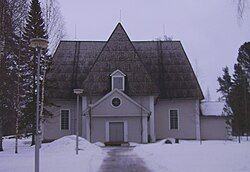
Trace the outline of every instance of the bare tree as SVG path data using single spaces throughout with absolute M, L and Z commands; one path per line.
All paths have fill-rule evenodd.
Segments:
M 45 24 L 48 35 L 49 43 L 48 51 L 49 50 L 48 54 L 50 55 L 54 53 L 60 41 L 66 34 L 65 29 L 65 25 L 63 17 L 60 10 L 60 5 L 57 0 L 42 0 L 42 8 L 45 21 Z M 40 114 L 42 118 L 42 122 L 44 119 L 44 114 L 49 113 L 44 109 L 45 101 L 45 85 L 46 80 L 45 79 L 42 81 L 41 100 L 41 110 Z M 48 60 L 47 64 L 44 64 L 47 66 L 44 71 L 44 79 L 46 74 L 46 73 L 50 65 L 50 63 Z
M 206 101 L 211 101 L 211 99 L 210 90 L 208 86 L 207 88 L 205 98 Z
M 237 0 L 237 11 L 238 17 L 239 19 L 243 19 L 244 14 L 249 0 Z
M 43 9 L 43 13 L 45 20 L 46 29 L 48 34 L 49 44 L 49 54 L 53 54 L 60 41 L 65 35 L 65 25 L 63 17 L 60 10 L 60 5 L 57 0 L 44 0 L 42 1 Z
M 159 37 L 155 38 L 155 41 L 173 41 L 173 36 L 169 36 L 164 34 L 162 37 Z

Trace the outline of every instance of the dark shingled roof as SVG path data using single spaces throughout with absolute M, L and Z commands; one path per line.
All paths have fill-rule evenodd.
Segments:
M 111 89 L 111 83 L 110 74 L 117 69 L 126 74 L 126 94 L 131 96 L 140 95 L 158 95 L 162 98 L 198 98 L 203 99 L 203 95 L 195 75 L 182 46 L 180 41 L 131 41 L 120 23 L 119 23 L 107 41 L 61 41 L 53 58 L 53 63 L 51 69 L 46 76 L 47 80 L 47 85 L 46 96 L 49 98 L 73 98 L 73 88 L 83 88 L 86 95 L 106 95 Z

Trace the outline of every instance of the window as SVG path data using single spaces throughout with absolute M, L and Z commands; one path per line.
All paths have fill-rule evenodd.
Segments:
M 179 118 L 178 120 L 178 110 L 170 110 L 170 129 L 179 129 L 178 122 Z
M 68 110 L 61 110 L 61 130 L 69 130 L 70 115 L 70 111 Z
M 116 97 L 117 98 L 113 98 L 112 101 L 112 105 L 115 107 L 119 107 L 121 103 L 121 100 L 120 99 Z
M 125 89 L 125 77 L 126 75 L 119 70 L 117 68 L 117 70 L 113 72 L 110 76 L 112 77 L 112 90 L 114 89 L 118 89 L 124 91 Z
M 118 88 L 116 89 L 123 90 L 123 77 L 113 77 L 113 89 Z

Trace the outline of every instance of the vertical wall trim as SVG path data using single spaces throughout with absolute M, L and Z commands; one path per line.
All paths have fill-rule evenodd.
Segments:
M 86 128 L 86 114 L 83 114 L 83 113 L 87 108 L 88 104 L 87 106 L 87 97 L 86 96 L 82 96 L 82 111 L 81 115 L 82 119 L 82 125 L 81 123 L 82 127 L 82 137 L 85 138 L 87 137 Z
M 106 121 L 105 130 L 106 131 L 105 138 L 106 142 L 110 141 L 109 140 L 109 121 Z
M 148 143 L 148 134 L 147 127 L 148 129 L 147 124 L 147 116 L 143 116 L 142 123 L 143 134 L 142 135 L 142 142 L 144 143 Z
M 154 96 L 151 96 L 149 97 L 150 101 L 150 106 L 149 106 L 151 114 L 149 122 L 150 124 L 150 132 L 151 142 L 155 142 L 156 141 L 155 134 L 155 130 L 154 121 L 155 117 L 154 110 Z
M 124 141 L 127 142 L 128 142 L 128 125 L 127 121 L 124 121 Z
M 200 132 L 201 134 L 200 130 L 201 132 L 200 124 L 200 105 L 199 107 L 200 103 L 199 105 L 199 100 L 196 100 L 195 102 L 196 108 L 195 106 L 196 111 L 195 109 L 196 123 L 195 121 L 196 125 L 196 140 L 200 140 L 201 139 L 201 135 Z
M 89 113 L 86 117 L 86 138 L 89 142 L 90 140 L 90 120 Z
M 84 111 L 87 113 L 82 117 L 84 118 L 81 118 L 86 120 L 82 120 L 82 132 L 83 134 L 85 129 L 86 133 L 85 131 L 86 134 L 86 137 L 85 137 L 89 142 L 90 140 L 90 126 L 89 121 L 90 123 L 90 118 L 88 112 L 86 112 L 86 110 L 88 107 L 87 97 L 85 96 L 83 96 L 82 99 L 82 112 Z M 84 138 L 84 136 L 82 133 L 83 136 Z M 85 121 L 85 125 L 84 123 Z

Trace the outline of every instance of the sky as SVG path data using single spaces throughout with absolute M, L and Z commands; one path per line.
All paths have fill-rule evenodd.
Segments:
M 228 65 L 232 74 L 233 66 L 236 61 L 239 47 L 245 42 L 250 41 L 250 6 L 247 6 L 246 12 L 243 20 L 238 20 L 237 15 L 237 11 L 236 0 L 151 0 L 90 0 L 59 0 L 61 7 L 61 11 L 64 18 L 67 35 L 64 39 L 69 40 L 107 40 L 118 22 L 122 23 L 131 40 L 153 40 L 164 35 L 171 37 L 175 40 L 180 40 L 182 43 L 195 72 L 204 94 L 206 96 L 209 89 L 211 100 L 215 100 L 221 95 L 215 91 L 219 88 L 217 77 L 222 75 L 222 68 Z

